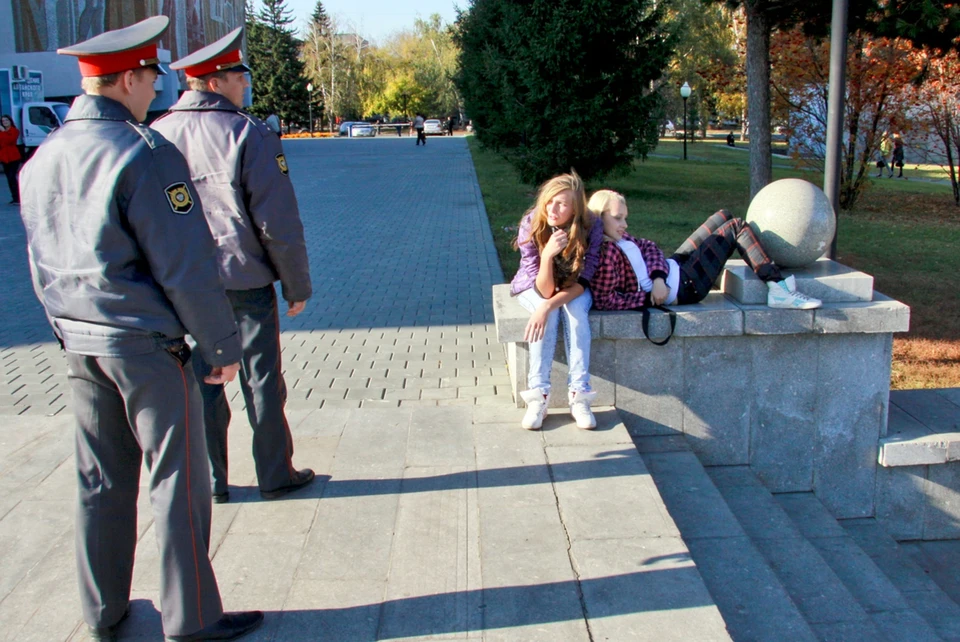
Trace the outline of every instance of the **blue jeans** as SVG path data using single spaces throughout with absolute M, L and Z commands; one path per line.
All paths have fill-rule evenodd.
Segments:
M 591 392 L 589 370 L 591 337 L 588 314 L 592 304 L 592 293 L 587 289 L 583 294 L 548 315 L 543 338 L 539 341 L 529 343 L 529 360 L 528 389 L 540 389 L 543 394 L 548 394 L 551 388 L 550 377 L 557 339 L 559 322 L 563 319 L 565 349 L 568 367 L 568 390 L 575 392 Z M 520 304 L 533 313 L 545 300 L 537 294 L 533 287 L 520 293 L 517 297 Z

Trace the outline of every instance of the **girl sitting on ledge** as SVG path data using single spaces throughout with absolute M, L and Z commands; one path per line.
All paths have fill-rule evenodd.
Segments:
M 741 219 L 721 210 L 712 215 L 667 260 L 653 241 L 635 238 L 626 233 L 628 213 L 625 198 L 619 193 L 609 190 L 599 190 L 589 199 L 588 210 L 602 221 L 604 236 L 598 266 L 590 282 L 594 307 L 600 310 L 630 310 L 652 305 L 671 304 L 687 305 L 700 302 L 705 298 L 730 257 L 737 251 L 768 288 L 767 305 L 772 308 L 813 310 L 821 306 L 821 301 L 797 292 L 793 275 L 784 278 L 778 266 L 769 258 L 751 227 Z
M 590 406 L 597 395 L 591 390 L 589 370 L 591 337 L 588 315 L 592 302 L 589 283 L 597 267 L 603 232 L 601 222 L 587 211 L 585 189 L 579 176 L 573 172 L 549 179 L 539 189 L 534 207 L 522 217 L 515 246 L 521 253 L 519 269 L 511 284 L 511 292 L 522 306 L 532 313 L 523 337 L 529 346 L 528 390 L 520 394 L 528 406 L 521 427 L 530 430 L 540 429 L 547 411 L 551 387 L 550 378 L 560 319 L 563 320 L 568 372 L 568 398 L 571 414 L 580 428 L 591 429 L 597 425 Z

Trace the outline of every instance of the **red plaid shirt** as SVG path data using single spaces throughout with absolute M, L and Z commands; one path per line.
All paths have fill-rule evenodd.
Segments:
M 640 290 L 636 273 L 623 250 L 614 242 L 605 238 L 600 250 L 599 264 L 590 283 L 593 300 L 593 307 L 599 310 L 630 310 L 645 306 L 648 301 L 648 293 Z M 646 239 L 637 239 L 625 233 L 623 239 L 635 243 L 639 248 L 651 279 L 662 278 L 666 281 L 668 266 L 664 255 L 654 242 Z

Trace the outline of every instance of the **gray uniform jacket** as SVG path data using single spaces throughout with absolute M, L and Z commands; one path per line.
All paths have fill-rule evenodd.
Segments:
M 119 102 L 100 96 L 81 95 L 75 99 L 64 126 L 52 133 L 25 166 L 20 176 L 22 195 L 21 215 L 26 229 L 31 270 L 37 292 L 57 335 L 69 352 L 98 357 L 118 357 L 149 353 L 188 333 L 196 339 L 204 358 L 217 367 L 239 361 L 242 353 L 237 326 L 217 270 L 214 245 L 181 153 L 153 130 L 136 123 L 132 114 Z
M 279 138 L 259 119 L 245 113 L 226 98 L 216 93 L 187 91 L 166 115 L 151 125 L 179 148 L 186 158 L 195 185 L 201 197 L 208 222 L 218 247 L 221 277 L 227 290 L 246 290 L 260 288 L 280 280 L 285 301 L 304 301 L 312 295 L 306 246 L 296 198 Z

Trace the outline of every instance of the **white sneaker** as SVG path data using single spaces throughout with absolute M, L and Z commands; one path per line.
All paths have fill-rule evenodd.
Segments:
M 525 429 L 530 430 L 539 430 L 547 413 L 549 402 L 549 394 L 545 395 L 538 389 L 532 389 L 520 393 L 521 397 L 527 405 L 527 409 L 520 425 Z
M 593 413 L 591 409 L 591 404 L 595 399 L 598 393 L 593 392 L 569 392 L 568 396 L 571 415 L 575 419 L 577 427 L 582 429 L 589 430 L 596 427 L 596 421 Z
M 802 294 L 796 290 L 795 277 L 791 275 L 780 281 L 774 282 L 767 282 L 768 290 L 767 305 L 772 308 L 806 310 L 819 308 L 822 304 L 821 300 Z

